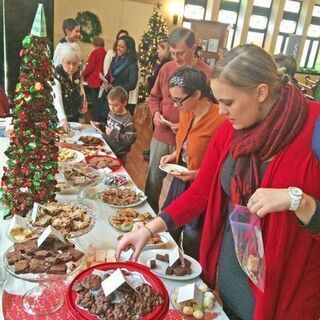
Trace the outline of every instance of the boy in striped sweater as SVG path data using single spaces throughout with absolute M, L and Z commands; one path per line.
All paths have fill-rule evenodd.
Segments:
M 108 114 L 107 121 L 103 129 L 103 136 L 106 141 L 113 151 L 118 158 L 125 164 L 127 157 L 127 155 L 131 148 L 131 146 L 135 141 L 137 137 L 137 134 L 133 119 L 129 112 L 127 111 L 126 107 L 128 100 L 128 95 L 126 91 L 120 86 L 116 86 L 109 91 L 108 98 L 108 102 L 110 110 Z

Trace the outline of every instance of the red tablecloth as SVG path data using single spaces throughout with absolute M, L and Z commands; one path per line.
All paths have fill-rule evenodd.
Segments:
M 10 294 L 5 291 L 3 293 L 3 314 L 5 320 L 33 320 L 37 319 L 38 320 L 72 320 L 71 316 L 69 316 L 67 309 L 65 305 L 57 312 L 51 315 L 47 316 L 32 316 L 28 314 L 23 310 L 22 305 L 22 296 Z M 176 310 L 169 310 L 168 314 L 164 320 L 182 320 L 187 318 L 181 316 L 181 314 Z

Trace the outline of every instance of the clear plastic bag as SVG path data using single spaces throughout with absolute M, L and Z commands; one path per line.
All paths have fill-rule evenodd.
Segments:
M 241 267 L 243 270 L 253 282 L 262 292 L 264 291 L 265 277 L 265 262 L 264 249 L 259 217 L 256 215 L 251 213 L 247 207 L 236 205 L 229 217 L 230 223 L 232 230 L 236 254 Z

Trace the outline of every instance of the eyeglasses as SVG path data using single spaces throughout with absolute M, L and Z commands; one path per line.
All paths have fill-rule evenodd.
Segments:
M 183 103 L 184 102 L 193 95 L 191 94 L 190 94 L 185 97 L 181 99 L 174 98 L 170 95 L 169 97 L 171 100 L 172 101 L 178 106 L 181 107 Z

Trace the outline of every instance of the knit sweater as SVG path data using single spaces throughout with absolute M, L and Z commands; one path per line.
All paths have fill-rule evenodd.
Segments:
M 179 123 L 179 113 L 178 108 L 174 107 L 174 105 L 170 97 L 168 82 L 173 73 L 178 69 L 178 67 L 175 61 L 170 61 L 165 64 L 160 70 L 154 85 L 151 91 L 149 98 L 148 105 L 153 118 L 155 112 L 159 111 L 164 117 L 166 119 L 173 123 Z M 154 130 L 153 137 L 162 142 L 171 145 L 175 145 L 175 135 L 171 129 L 166 125 L 162 124 L 158 126 L 155 126 Z M 198 67 L 209 77 L 212 71 L 209 66 L 202 61 L 198 59 L 196 66 Z

